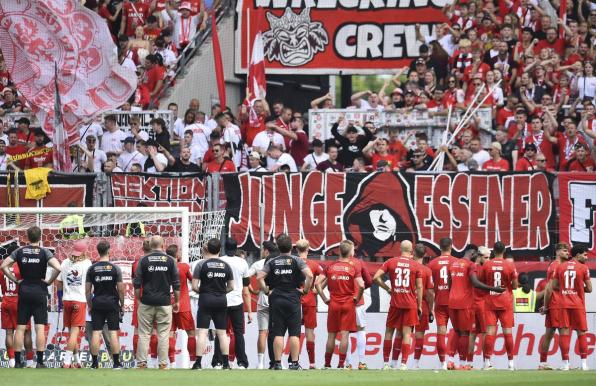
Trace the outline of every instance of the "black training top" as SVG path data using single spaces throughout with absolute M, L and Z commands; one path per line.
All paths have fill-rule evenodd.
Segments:
M 92 284 L 93 288 L 93 299 L 92 304 L 94 309 L 119 309 L 119 296 L 117 286 L 118 283 L 122 283 L 122 271 L 119 267 L 108 261 L 100 261 L 93 264 L 87 271 L 86 282 Z
M 140 300 L 142 304 L 153 306 L 166 306 L 171 305 L 171 289 L 178 291 L 180 290 L 180 279 L 176 263 L 173 258 L 164 253 L 159 251 L 155 251 L 143 256 L 139 262 L 133 283 L 135 289 L 142 289 L 142 294 Z

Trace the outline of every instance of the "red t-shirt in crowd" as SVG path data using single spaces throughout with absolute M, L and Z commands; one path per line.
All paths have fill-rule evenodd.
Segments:
M 145 3 L 137 1 L 133 3 L 129 2 L 125 2 L 123 6 L 122 13 L 124 15 L 126 15 L 126 23 L 125 34 L 128 36 L 134 36 L 134 34 L 136 27 L 144 25 L 145 21 L 150 14 L 150 4 Z
M 449 265 L 455 258 L 450 255 L 441 255 L 430 261 L 428 265 L 432 272 L 434 285 L 435 285 L 435 304 L 441 306 L 445 306 L 449 304 Z
M 296 163 L 297 167 L 301 167 L 304 162 L 304 158 L 309 154 L 309 144 L 308 137 L 305 132 L 301 130 L 294 133 L 298 136 L 297 140 L 291 140 L 289 144 L 289 153 L 293 158 Z
M 312 306 L 316 307 L 317 303 L 317 295 L 313 292 L 312 287 L 308 294 L 304 295 L 301 299 L 301 304 L 304 306 Z M 315 261 L 306 259 L 306 263 L 308 267 L 311 271 L 313 275 L 313 283 L 318 275 L 323 274 L 323 269 L 320 264 Z
M 380 269 L 388 274 L 391 282 L 391 299 L 390 303 L 392 307 L 409 309 L 413 308 L 417 308 L 416 287 L 416 280 L 422 276 L 420 264 L 407 257 L 402 256 L 387 260 Z
M 500 126 L 505 127 L 507 120 L 515 115 L 514 111 L 510 110 L 506 107 L 500 108 L 497 113 L 496 122 L 497 126 Z
M 514 263 L 507 261 L 502 258 L 495 258 L 489 260 L 484 263 L 483 267 L 485 279 L 485 283 L 490 286 L 507 288 L 503 293 L 490 292 L 486 298 L 486 304 L 489 310 L 505 310 L 513 307 L 512 281 L 517 280 L 517 272 Z
M 524 171 L 535 170 L 536 164 L 536 162 L 525 157 L 521 157 L 517 162 L 515 166 L 515 171 Z
M 510 169 L 509 162 L 505 159 L 501 158 L 499 161 L 495 161 L 491 159 L 485 162 L 482 166 L 482 170 L 489 171 L 509 171 Z
M 48 152 L 28 158 L 24 160 L 24 168 L 27 169 L 42 167 L 49 164 L 51 165 L 53 162 L 53 152 L 50 148 L 49 152 Z M 41 146 L 39 147 L 34 147 L 31 152 L 48 149 L 46 146 Z
M 378 161 L 383 160 L 387 161 L 389 165 L 392 169 L 399 166 L 399 161 L 396 156 L 392 154 L 388 154 L 383 156 L 376 153 L 373 153 L 371 159 L 371 164 L 374 169 L 376 169 Z
M 585 299 L 584 282 L 590 280 L 590 274 L 587 266 L 575 260 L 570 260 L 563 262 L 557 267 L 556 274 L 560 294 L 561 308 L 570 309 L 585 309 Z
M 449 309 L 464 309 L 471 308 L 473 304 L 472 300 L 474 296 L 473 286 L 470 279 L 471 275 L 476 273 L 476 264 L 464 259 L 453 259 L 448 268 L 451 281 L 451 286 L 449 294 Z
M 252 146 L 252 143 L 256 135 L 260 132 L 266 130 L 265 119 L 265 115 L 259 115 L 258 118 L 258 126 L 251 126 L 249 119 L 245 121 L 243 127 L 244 135 L 246 142 L 248 146 Z
M 327 282 L 331 303 L 340 304 L 353 301 L 354 293 L 356 288 L 355 279 L 361 276 L 360 272 L 357 267 L 349 262 L 341 261 L 337 261 L 327 266 L 323 273 L 327 278 Z
M 568 162 L 567 166 L 567 170 L 570 171 L 575 171 L 584 172 L 588 171 L 588 168 L 591 167 L 593 172 L 594 168 L 594 163 L 591 158 L 590 159 L 588 155 L 585 160 L 581 163 L 577 158 L 573 158 Z
M 236 172 L 236 168 L 234 163 L 230 160 L 229 159 L 225 159 L 222 164 L 221 164 L 216 161 L 212 161 L 207 164 L 206 170 L 208 173 L 229 172 Z
M 143 85 L 147 88 L 150 93 L 152 93 L 159 81 L 164 79 L 165 75 L 165 70 L 163 66 L 156 65 L 148 70 L 146 74 L 146 80 Z
M 535 54 L 538 55 L 543 48 L 546 48 L 553 49 L 561 58 L 564 57 L 565 46 L 565 42 L 563 39 L 557 38 L 552 44 L 547 41 L 546 39 L 542 40 L 539 41 L 536 45 L 534 49 Z

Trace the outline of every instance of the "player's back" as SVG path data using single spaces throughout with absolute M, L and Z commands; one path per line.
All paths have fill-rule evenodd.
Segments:
M 361 275 L 356 270 L 355 266 L 345 261 L 336 261 L 326 268 L 325 272 L 331 302 L 338 303 L 344 303 L 353 300 L 355 289 L 355 279 Z
M 416 289 L 416 279 L 421 278 L 421 265 L 408 257 L 401 256 L 386 261 L 381 269 L 389 275 L 391 283 L 391 305 L 398 308 L 417 308 Z
M 313 275 L 313 284 L 317 276 L 323 273 L 323 269 L 318 262 L 313 260 L 307 259 L 306 262 Z M 317 306 L 317 295 L 313 292 L 311 287 L 311 290 L 306 295 L 302 296 L 301 300 L 301 304 L 305 306 Z
M 572 309 L 585 309 L 585 299 L 584 282 L 590 279 L 589 270 L 584 264 L 574 260 L 570 260 L 560 264 L 557 269 L 556 276 L 558 282 L 561 304 L 561 308 Z
M 18 285 L 6 277 L 0 269 L 0 286 L 2 293 L 3 301 L 16 301 L 18 298 Z M 20 274 L 19 269 L 17 264 L 13 264 L 9 269 L 16 278 L 20 280 Z
M 190 295 L 188 283 L 190 281 L 192 281 L 192 274 L 190 270 L 190 266 L 186 263 L 182 262 L 177 262 L 177 266 L 179 274 L 180 284 L 180 297 L 179 301 L 180 307 L 179 311 L 182 312 L 190 311 Z
M 364 282 L 364 289 L 370 288 L 372 284 L 372 278 L 370 274 L 362 262 L 356 258 L 352 257 L 348 260 L 350 260 L 350 264 L 353 264 L 357 272 L 359 272 Z M 362 296 L 356 306 L 360 306 L 365 304 L 364 300 L 364 296 Z M 359 289 L 355 285 L 355 291 L 354 296 L 358 296 Z
M 458 259 L 454 259 L 449 266 L 449 272 L 451 283 L 449 295 L 449 309 L 460 309 L 471 308 L 473 305 L 473 286 L 471 282 L 470 275 L 476 272 L 476 265 L 468 260 L 462 258 Z
M 448 272 L 450 264 L 455 258 L 450 255 L 440 255 L 429 262 L 428 266 L 432 272 L 432 276 L 435 288 L 435 304 L 441 306 L 445 306 L 449 304 L 449 274 Z
M 502 293 L 490 291 L 485 300 L 488 309 L 495 310 L 499 310 L 508 309 L 513 307 L 513 296 L 512 292 L 513 288 L 513 281 L 517 279 L 517 272 L 513 263 L 505 260 L 502 258 L 494 258 L 485 262 L 483 267 L 485 283 L 490 286 L 497 287 L 504 287 L 506 290 Z
M 549 304 L 546 306 L 550 309 L 557 309 L 562 307 L 560 289 L 552 289 Z M 561 262 L 557 260 L 552 261 L 547 270 L 547 285 L 552 280 L 556 278 L 557 274 L 558 267 L 560 266 Z
M 427 290 L 435 288 L 434 287 L 433 277 L 432 274 L 432 270 L 427 266 L 419 263 L 421 275 L 423 286 L 423 304 L 428 310 L 428 303 L 426 298 L 426 294 Z
M 488 295 L 488 291 L 479 288 L 473 287 L 474 299 L 474 307 L 484 307 L 486 298 Z M 476 273 L 477 277 L 481 282 L 486 283 L 486 273 L 485 269 L 483 265 L 476 264 Z

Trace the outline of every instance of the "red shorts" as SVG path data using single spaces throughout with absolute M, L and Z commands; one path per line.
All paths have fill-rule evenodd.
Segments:
M 189 331 L 195 329 L 195 323 L 191 311 L 181 311 L 183 312 L 172 313 L 172 331 L 179 330 Z
M 468 308 L 464 309 L 450 309 L 449 317 L 451 320 L 454 329 L 458 331 L 472 331 L 474 323 L 474 313 L 472 308 Z
M 485 309 L 484 304 L 480 305 L 475 304 L 473 308 L 474 316 L 474 327 L 472 331 L 476 334 L 481 334 L 486 333 L 486 319 L 485 314 L 486 310 Z
M 8 330 L 8 329 L 12 330 L 16 329 L 17 323 L 17 308 L 18 302 L 16 297 L 13 298 L 16 300 L 9 300 L 9 297 L 4 297 L 1 305 L 1 309 L 0 313 L 1 317 L 1 325 L 2 329 Z
M 563 310 L 559 308 L 555 308 L 553 309 L 549 309 L 546 314 L 545 317 L 545 327 L 548 328 L 566 328 L 563 325 L 562 315 L 561 315 Z
M 501 328 L 513 328 L 515 324 L 514 321 L 514 314 L 512 306 L 511 308 L 503 310 L 492 310 L 486 309 L 486 322 L 487 326 L 497 326 L 497 321 L 499 321 L 501 325 Z
M 448 305 L 435 305 L 435 317 L 436 325 L 439 326 L 446 326 L 448 325 L 449 317 L 449 309 Z
M 329 303 L 327 326 L 328 333 L 336 333 L 342 331 L 357 332 L 356 313 L 356 306 L 353 302 L 349 301 L 344 303 Z
M 564 327 L 568 327 L 574 330 L 587 331 L 587 323 L 586 314 L 585 310 L 581 309 L 572 309 L 566 308 L 560 310 L 563 317 L 564 323 L 567 325 Z
M 418 325 L 419 322 L 417 310 L 416 308 L 398 308 L 390 306 L 388 314 L 386 323 L 386 327 L 401 329 L 405 326 L 409 326 L 413 327 Z
M 417 332 L 423 332 L 429 329 L 429 308 L 426 302 L 423 302 L 422 313 L 421 317 L 418 324 L 416 325 L 415 330 Z
M 302 306 L 302 324 L 303 324 L 305 328 L 311 329 L 315 329 L 317 326 L 317 307 L 315 306 Z
M 67 328 L 76 327 L 84 327 L 86 323 L 86 302 L 68 301 L 63 301 L 63 326 Z

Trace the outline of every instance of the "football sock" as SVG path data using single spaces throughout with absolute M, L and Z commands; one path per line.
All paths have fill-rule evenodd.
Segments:
M 359 359 L 359 362 L 363 362 L 365 361 L 366 351 L 366 332 L 364 331 L 358 331 L 357 334 L 357 351 Z
M 514 343 L 513 338 L 511 333 L 507 333 L 509 334 L 504 334 L 506 350 L 507 352 L 508 360 L 513 360 L 514 354 Z
M 19 351 L 18 351 L 14 352 L 15 365 L 16 364 L 20 364 L 21 362 L 21 352 Z
M 339 359 L 338 368 L 343 368 L 345 364 L 346 354 L 344 353 L 339 353 Z
M 460 335 L 458 341 L 459 341 L 458 345 L 458 349 L 460 362 L 462 364 L 466 361 L 468 353 L 469 343 L 469 336 L 465 335 Z
M 445 334 L 437 334 L 437 344 L 436 342 L 437 348 L 437 352 L 441 363 L 445 362 L 446 345 L 445 338 L 446 338 Z
M 424 342 L 424 338 L 415 338 L 415 353 L 414 358 L 418 361 L 421 357 L 423 349 Z
M 587 358 L 588 350 L 587 336 L 588 335 L 584 334 L 578 336 L 578 341 L 580 358 L 582 359 L 586 359 Z
M 571 335 L 560 335 L 559 341 L 560 345 L 561 352 L 561 356 L 563 360 L 569 360 L 570 340 Z
M 393 343 L 392 356 L 392 360 L 397 361 L 401 352 L 402 348 L 402 339 L 400 336 L 398 339 L 397 335 L 394 339 Z
M 484 346 L 484 355 L 485 359 L 489 359 L 492 357 L 494 348 L 495 340 L 495 335 L 487 335 L 489 334 L 485 335 Z
M 11 348 L 7 350 L 9 359 L 14 359 L 15 357 L 15 353 L 14 348 Z
M 92 367 L 97 368 L 98 366 L 98 355 L 92 355 Z
M 43 363 L 44 355 L 44 351 L 37 351 L 36 354 L 36 359 L 38 364 L 42 364 Z
M 196 337 L 194 336 L 188 336 L 187 343 L 187 348 L 189 355 L 190 360 L 194 361 L 196 358 Z
M 65 351 L 64 364 L 66 365 L 70 365 L 72 362 L 73 353 L 74 352 L 66 350 L 68 351 Z
M 325 367 L 330 367 L 331 365 L 331 361 L 333 353 L 334 352 L 326 352 L 325 355 Z
M 383 343 L 383 355 L 384 363 L 388 363 L 391 351 L 392 345 L 392 340 L 388 339 L 385 339 Z
M 152 358 L 157 358 L 157 336 L 155 335 L 151 335 L 150 340 L 150 354 Z
M 314 364 L 315 362 L 315 342 L 308 342 L 307 340 L 306 344 L 306 348 L 310 364 Z
M 407 363 L 408 358 L 411 348 L 411 344 L 408 344 L 402 343 L 401 347 L 402 363 Z
M 170 337 L 169 339 L 168 354 L 168 358 L 170 363 L 176 362 L 175 361 L 175 354 L 176 338 L 174 337 Z
M 118 353 L 114 354 L 112 354 L 113 362 L 113 367 L 119 367 L 121 366 L 120 361 L 120 354 Z

